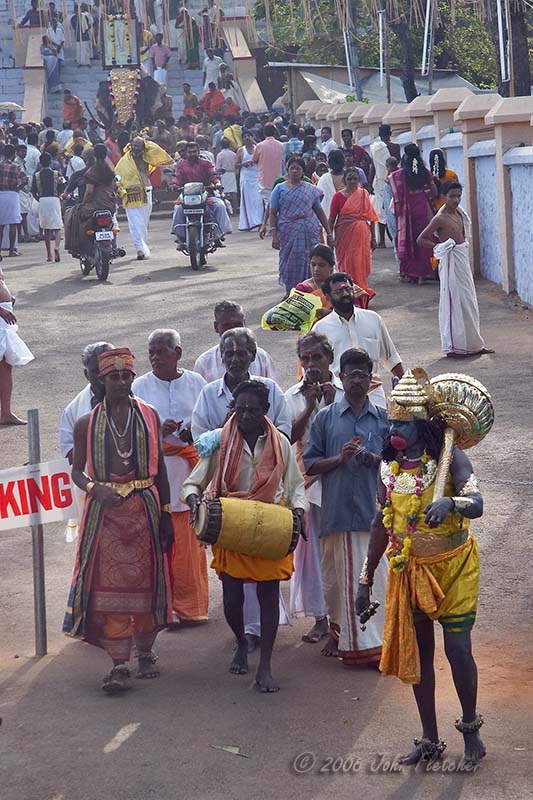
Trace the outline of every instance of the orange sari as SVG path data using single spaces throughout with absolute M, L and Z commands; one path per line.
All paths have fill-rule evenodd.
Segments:
M 367 292 L 367 297 L 361 297 L 361 305 L 366 308 L 369 300 L 376 294 L 368 285 L 368 280 L 371 270 L 371 235 L 369 223 L 378 223 L 379 219 L 367 191 L 358 187 L 347 199 L 335 223 L 335 249 L 339 270 L 350 275 L 356 284 Z

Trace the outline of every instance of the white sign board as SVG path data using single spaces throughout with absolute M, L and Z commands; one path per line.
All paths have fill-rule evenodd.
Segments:
M 77 517 L 79 513 L 74 495 L 74 487 L 71 480 L 71 469 L 67 459 L 59 459 L 54 461 L 4 470 L 0 471 L 0 531 L 63 520 L 72 517 Z

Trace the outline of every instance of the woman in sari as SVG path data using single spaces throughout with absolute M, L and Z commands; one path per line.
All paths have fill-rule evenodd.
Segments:
M 333 272 L 335 267 L 335 257 L 331 248 L 322 244 L 318 244 L 310 251 L 310 261 L 311 277 L 300 283 L 295 287 L 297 291 L 312 294 L 318 297 L 322 304 L 322 308 L 318 309 L 316 316 L 319 320 L 331 312 L 332 306 L 323 291 L 323 287 L 326 281 Z
M 459 181 L 458 176 L 456 172 L 447 168 L 445 154 L 441 149 L 435 149 L 430 152 L 429 160 L 431 173 L 438 191 L 438 196 L 434 199 L 433 204 L 437 212 L 445 203 L 445 198 L 442 192 L 442 188 L 448 181 Z
M 252 159 L 256 144 L 251 131 L 242 131 L 243 145 L 237 151 L 237 159 L 236 166 L 240 171 L 240 205 L 239 230 L 249 231 L 261 225 L 263 218 L 263 202 L 260 194 L 258 165 Z
M 43 61 L 46 74 L 47 86 L 48 93 L 57 93 L 61 91 L 59 58 L 55 47 L 51 46 L 48 36 L 42 36 L 42 44 L 40 50 Z
M 436 280 L 436 273 L 431 264 L 432 252 L 429 248 L 417 246 L 417 239 L 435 213 L 431 202 L 437 195 L 437 189 L 430 173 L 424 164 L 418 146 L 414 144 L 407 144 L 405 149 L 401 168 L 388 176 L 394 200 L 394 209 L 397 225 L 396 244 L 400 265 L 400 279 L 422 284 L 425 280 Z
M 376 294 L 368 285 L 368 280 L 371 272 L 372 252 L 377 246 L 375 234 L 375 225 L 379 220 L 370 196 L 366 190 L 361 188 L 359 171 L 356 166 L 344 172 L 344 189 L 336 193 L 331 202 L 329 221 L 335 233 L 335 248 L 339 270 L 351 276 L 354 282 L 368 293 L 362 300 L 362 306 L 366 308 L 370 299 Z
M 107 157 L 107 147 L 103 144 L 98 144 L 94 146 L 94 165 L 85 171 L 83 182 L 83 189 L 80 185 L 81 198 L 77 204 L 65 212 L 65 249 L 75 257 L 83 256 L 90 242 L 85 232 L 94 212 L 98 210 L 106 210 L 114 214 L 116 210 L 115 174 Z
M 328 220 L 321 205 L 322 193 L 317 187 L 304 181 L 305 161 L 299 156 L 294 156 L 287 161 L 287 179 L 273 189 L 270 201 L 270 225 L 272 236 L 272 247 L 279 250 L 279 273 L 280 283 L 285 286 L 287 295 L 299 283 L 309 277 L 309 255 L 312 249 L 319 241 L 321 225 L 326 232 L 328 243 L 333 242 Z

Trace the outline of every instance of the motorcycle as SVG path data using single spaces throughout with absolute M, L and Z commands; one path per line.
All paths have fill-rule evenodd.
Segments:
M 175 206 L 182 206 L 185 219 L 184 223 L 173 223 L 172 232 L 176 235 L 176 227 L 185 228 L 180 238 L 178 249 L 189 256 L 192 269 L 197 271 L 206 266 L 208 254 L 214 252 L 218 245 L 215 236 L 217 225 L 210 219 L 207 207 L 209 203 L 208 188 L 198 181 L 186 184 L 178 190 L 180 193 L 178 198 L 175 202 Z
M 115 235 L 117 231 L 114 227 L 113 214 L 106 210 L 98 210 L 94 212 L 90 226 L 86 233 L 92 240 L 92 245 L 86 254 L 80 256 L 80 266 L 83 276 L 89 275 L 92 270 L 96 268 L 96 274 L 101 281 L 107 280 L 109 273 L 109 268 L 114 258 L 126 255 L 125 249 L 115 247 Z

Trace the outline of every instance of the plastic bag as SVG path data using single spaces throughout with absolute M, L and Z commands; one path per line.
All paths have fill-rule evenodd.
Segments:
M 265 312 L 261 321 L 261 327 L 266 330 L 281 330 L 298 331 L 302 333 L 309 332 L 316 320 L 316 313 L 322 306 L 322 302 L 318 296 L 292 289 L 288 297 L 277 305 Z

